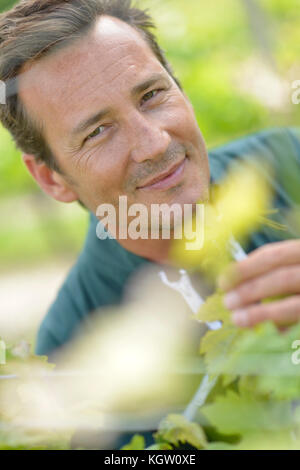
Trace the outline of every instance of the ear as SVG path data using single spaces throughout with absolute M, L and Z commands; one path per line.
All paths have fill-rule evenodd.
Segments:
M 43 162 L 38 162 L 33 155 L 23 154 L 22 158 L 27 168 L 31 174 L 43 191 L 53 198 L 59 201 L 68 203 L 79 199 L 77 193 L 72 190 L 62 175 L 51 169 Z

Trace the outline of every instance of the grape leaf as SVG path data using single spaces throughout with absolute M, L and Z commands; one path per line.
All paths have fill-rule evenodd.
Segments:
M 249 434 L 244 437 L 236 444 L 232 444 L 225 442 L 217 441 L 209 443 L 206 450 L 300 450 L 300 439 L 293 439 L 293 433 L 284 431 L 280 432 L 276 431 L 272 432 L 255 433 Z
M 297 399 L 300 395 L 300 369 L 299 365 L 293 363 L 292 358 L 293 351 L 292 346 L 293 342 L 300 338 L 300 325 L 297 324 L 292 327 L 284 334 L 280 333 L 272 322 L 264 322 L 256 327 L 254 330 L 248 330 L 246 334 L 240 337 L 236 345 L 236 349 L 231 356 L 227 358 L 228 362 L 224 367 L 245 376 L 250 375 L 256 375 L 256 383 L 255 389 L 257 394 L 269 394 L 273 398 L 285 400 L 290 399 Z
M 223 301 L 224 293 L 218 288 L 215 293 L 207 298 L 204 304 L 200 308 L 196 315 L 193 317 L 196 319 L 205 322 L 222 321 L 222 325 L 230 325 L 234 326 L 231 320 L 231 314 L 229 310 L 225 306 Z
M 146 448 L 145 450 L 173 450 L 173 447 L 169 444 L 162 442 L 160 443 L 154 444 Z
M 227 435 L 238 434 L 242 436 L 246 434 L 256 432 L 290 430 L 294 424 L 290 403 L 287 401 L 276 402 L 268 401 L 260 401 L 250 394 L 240 395 L 235 392 L 228 390 L 225 395 L 216 397 L 215 402 L 202 407 L 201 411 L 213 426 L 222 434 Z
M 166 442 L 176 446 L 180 445 L 180 443 L 187 443 L 198 449 L 201 449 L 205 447 L 207 442 L 205 434 L 203 430 L 199 424 L 190 422 L 185 419 L 183 415 L 171 414 L 161 421 L 157 433 L 155 433 L 154 437 L 158 443 L 164 443 Z
M 129 443 L 123 446 L 120 450 L 144 450 L 145 448 L 145 440 L 143 436 L 138 434 L 134 435 Z
M 215 293 L 206 300 L 195 317 L 205 322 L 222 321 L 222 326 L 220 329 L 207 331 L 205 335 L 201 338 L 200 347 L 200 354 L 204 356 L 204 361 L 207 367 L 208 374 L 213 377 L 223 372 L 223 363 L 229 353 L 234 347 L 238 337 L 243 334 L 243 330 L 239 329 L 232 323 L 230 313 L 225 307 L 223 301 L 223 293 L 219 288 Z M 236 379 L 236 374 L 231 374 L 229 373 L 223 377 L 224 384 L 228 385 Z

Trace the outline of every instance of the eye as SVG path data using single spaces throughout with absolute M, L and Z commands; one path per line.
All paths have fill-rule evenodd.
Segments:
M 144 96 L 143 95 L 142 102 L 144 101 L 148 101 L 150 100 L 158 94 L 161 90 L 159 89 L 155 90 L 154 90 L 147 92 Z
M 99 135 L 103 133 L 102 131 L 101 133 L 101 128 L 103 132 L 104 129 L 105 131 L 105 126 L 101 125 L 102 126 L 99 126 L 90 134 L 89 135 L 85 140 L 89 140 L 94 138 Z

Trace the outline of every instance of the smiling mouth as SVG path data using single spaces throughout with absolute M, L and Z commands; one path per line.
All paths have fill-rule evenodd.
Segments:
M 184 172 L 187 156 L 179 163 L 173 166 L 167 171 L 156 177 L 151 180 L 144 185 L 137 188 L 138 189 L 146 190 L 161 189 L 167 189 L 172 187 L 180 182 Z

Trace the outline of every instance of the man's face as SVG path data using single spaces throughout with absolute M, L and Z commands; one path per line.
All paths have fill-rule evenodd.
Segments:
M 74 43 L 39 61 L 20 77 L 20 96 L 30 116 L 42 124 L 44 135 L 60 167 L 67 176 L 68 181 L 80 200 L 94 213 L 100 204 L 109 203 L 118 208 L 119 196 L 127 196 L 128 204 L 141 203 L 150 209 L 151 204 L 193 203 L 207 199 L 209 187 L 209 166 L 204 141 L 196 121 L 191 104 L 155 56 L 140 34 L 125 23 L 110 17 L 101 17 L 92 31 Z

